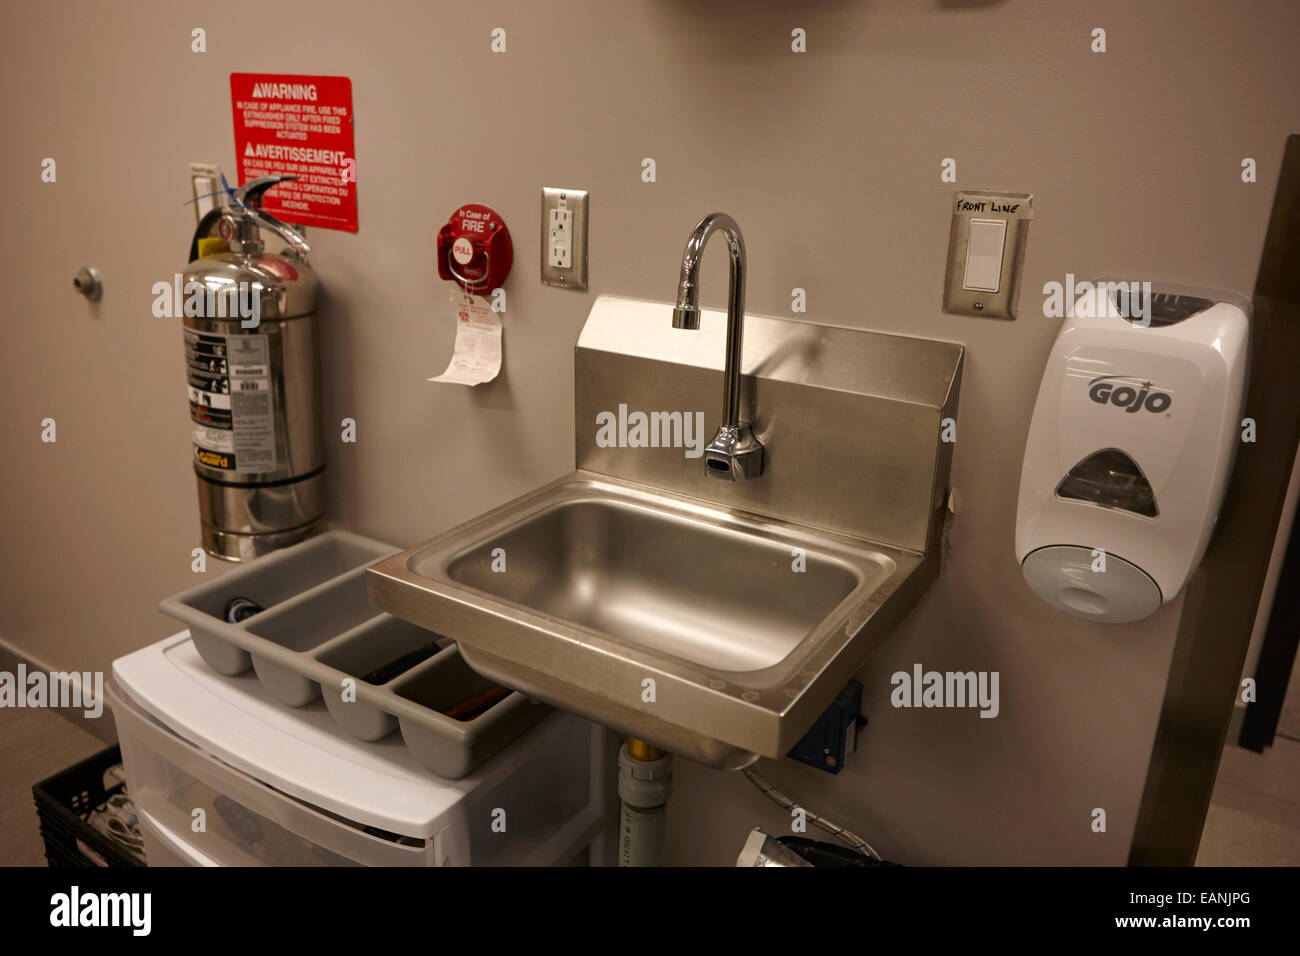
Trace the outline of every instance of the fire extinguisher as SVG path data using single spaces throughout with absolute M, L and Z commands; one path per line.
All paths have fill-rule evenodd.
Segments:
M 250 181 L 235 191 L 232 204 L 224 209 L 217 229 L 226 249 L 192 260 L 184 273 L 184 333 L 190 414 L 193 427 L 193 467 L 197 478 L 202 546 L 215 557 L 244 561 L 311 536 L 323 528 L 325 511 L 324 450 L 317 308 L 318 282 L 307 258 L 310 248 L 301 234 L 260 208 L 265 191 L 294 176 L 265 176 Z M 263 231 L 269 230 L 288 245 L 279 255 L 265 252 Z

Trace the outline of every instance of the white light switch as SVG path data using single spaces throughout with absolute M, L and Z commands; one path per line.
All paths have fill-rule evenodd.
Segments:
M 196 222 L 201 222 L 204 216 L 219 205 L 224 204 L 224 197 L 221 193 L 221 173 L 218 165 L 209 163 L 191 162 L 190 167 Z
M 963 288 L 967 290 L 995 293 L 999 291 L 1006 232 L 1006 220 L 971 218 L 969 222 L 969 234 Z
M 1033 218 L 1032 193 L 963 189 L 953 192 L 943 290 L 943 311 L 949 314 L 1015 320 L 1029 225 Z

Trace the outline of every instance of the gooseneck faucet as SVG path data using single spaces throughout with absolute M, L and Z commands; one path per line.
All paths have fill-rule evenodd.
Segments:
M 713 213 L 704 217 L 691 233 L 684 250 L 676 304 L 672 321 L 674 328 L 696 330 L 700 328 L 700 309 L 698 304 L 699 266 L 705 246 L 714 232 L 722 232 L 730 254 L 730 264 L 722 422 L 704 453 L 706 472 L 710 477 L 735 482 L 762 475 L 765 449 L 754 436 L 750 424 L 739 420 L 740 385 L 743 338 L 746 255 L 741 230 L 733 218 L 724 213 Z

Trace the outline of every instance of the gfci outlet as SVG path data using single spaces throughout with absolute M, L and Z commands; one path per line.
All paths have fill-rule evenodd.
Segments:
M 541 273 L 542 282 L 547 285 L 585 291 L 588 286 L 587 261 L 588 191 L 575 189 L 544 187 L 542 196 Z
M 551 208 L 549 215 L 548 265 L 562 269 L 571 269 L 572 259 L 572 233 L 573 213 L 571 209 Z

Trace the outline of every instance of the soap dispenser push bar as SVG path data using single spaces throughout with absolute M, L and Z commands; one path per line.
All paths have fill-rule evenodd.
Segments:
M 686 244 L 681 265 L 681 273 L 672 321 L 674 328 L 696 330 L 700 328 L 700 310 L 698 302 L 699 268 L 705 246 L 715 232 L 721 232 L 728 246 L 730 265 L 722 423 L 705 450 L 706 473 L 713 478 L 735 482 L 761 476 L 764 464 L 764 448 L 754 435 L 750 423 L 740 421 L 739 407 L 744 313 L 746 255 L 741 229 L 732 217 L 720 212 L 706 215 L 694 229 Z

